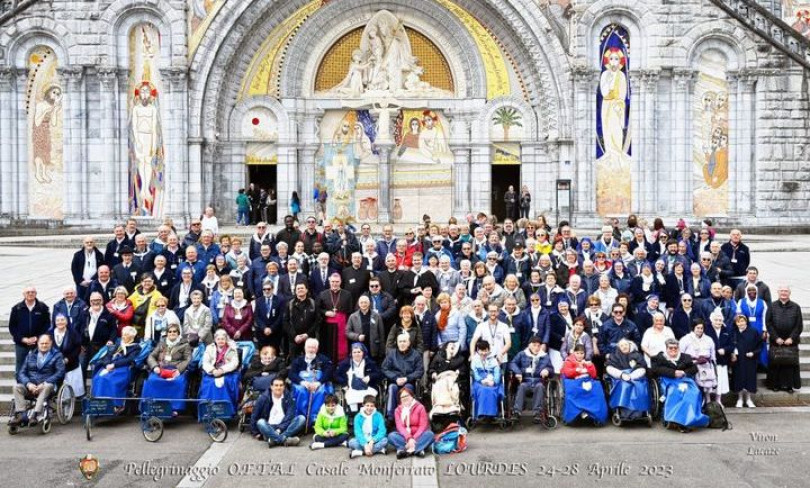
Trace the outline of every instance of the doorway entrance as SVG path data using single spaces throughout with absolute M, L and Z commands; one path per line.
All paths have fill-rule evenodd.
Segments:
M 506 215 L 506 204 L 504 200 L 504 196 L 511 184 L 516 193 L 516 197 L 519 197 L 520 187 L 520 164 L 493 164 L 491 167 L 491 207 L 493 214 L 497 216 L 500 223 L 506 218 L 517 219 L 519 211 L 517 202 L 513 211 L 513 215 Z
M 268 192 L 272 191 L 277 202 L 277 166 L 269 164 L 255 164 L 253 165 L 248 165 L 248 184 L 253 183 L 257 188 L 265 190 Z M 260 219 L 270 223 L 276 223 L 277 219 L 277 212 L 278 204 L 267 206 L 266 215 L 261 215 Z

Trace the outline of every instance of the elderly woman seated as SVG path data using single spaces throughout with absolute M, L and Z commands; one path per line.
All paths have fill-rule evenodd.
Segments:
M 534 414 L 534 424 L 546 424 L 548 420 L 545 404 L 545 380 L 553 376 L 554 372 L 549 355 L 542 348 L 542 340 L 538 337 L 532 337 L 526 349 L 518 353 L 509 364 L 509 368 L 518 384 L 512 411 L 512 417 L 518 420 L 524 408 L 525 396 L 530 391 L 532 395 L 532 410 Z
M 578 419 L 590 419 L 600 426 L 607 421 L 607 406 L 605 400 L 604 391 L 600 382 L 596 380 L 596 369 L 593 363 L 585 359 L 585 347 L 579 343 L 565 361 L 562 369 L 564 397 L 563 414 L 563 422 L 569 424 Z
M 472 391 L 473 407 L 471 414 L 473 419 L 477 419 L 482 416 L 487 417 L 494 417 L 498 415 L 500 401 L 504 396 L 502 372 L 499 361 L 495 355 L 491 353 L 489 342 L 484 340 L 476 341 L 475 353 L 471 361 L 471 368 L 473 379 Z
M 203 291 L 195 290 L 190 293 L 191 305 L 185 311 L 183 317 L 183 334 L 191 346 L 195 347 L 201 342 L 206 345 L 213 343 L 212 326 L 212 317 L 211 310 L 203 303 L 204 299 Z
M 358 412 L 363 403 L 365 397 L 370 395 L 376 397 L 380 382 L 383 377 L 381 370 L 369 355 L 365 345 L 359 342 L 355 342 L 351 346 L 350 356 L 339 363 L 335 375 L 335 383 L 343 387 L 345 400 L 350 412 L 354 413 Z
M 389 351 L 382 365 L 383 374 L 389 380 L 387 413 L 388 419 L 393 417 L 399 390 L 407 385 L 413 392 L 415 383 L 422 378 L 424 371 L 422 354 L 411 346 L 411 338 L 408 332 L 404 332 L 397 337 L 396 348 Z
M 333 375 L 333 366 L 331 360 L 325 355 L 318 353 L 319 343 L 317 339 L 310 338 L 305 341 L 304 355 L 296 357 L 291 363 L 289 377 L 293 385 L 293 394 L 296 401 L 297 413 L 304 416 L 308 426 L 314 423 L 326 395 L 333 392 L 332 386 L 329 382 Z
M 118 345 L 107 349 L 106 353 L 96 362 L 92 384 L 91 393 L 93 397 L 104 397 L 123 398 L 132 379 L 132 367 L 141 350 L 140 344 L 135 341 L 137 330 L 131 326 L 127 326 L 122 331 L 121 339 Z M 123 408 L 124 400 L 113 400 L 116 409 L 119 413 Z
M 666 350 L 652 358 L 652 374 L 659 378 L 662 394 L 664 398 L 663 421 L 670 426 L 676 427 L 682 432 L 687 432 L 696 427 L 705 427 L 709 422 L 709 417 L 702 413 L 702 396 L 699 387 L 693 379 L 698 370 L 690 355 L 681 353 L 678 341 L 673 338 L 666 341 Z
M 225 418 L 234 415 L 239 396 L 240 376 L 238 369 L 240 364 L 238 347 L 234 341 L 230 340 L 225 330 L 219 328 L 214 335 L 214 342 L 206 347 L 203 357 L 202 365 L 203 373 L 199 393 L 199 400 L 227 401 L 229 406 L 225 411 Z
M 646 362 L 644 356 L 637 348 L 634 342 L 622 338 L 618 343 L 616 349 L 607 362 L 606 367 L 606 373 L 610 376 L 612 383 L 609 406 L 616 411 L 621 420 L 632 420 L 640 417 L 650 411 L 650 402 L 648 384 L 646 377 Z
M 181 336 L 180 326 L 176 324 L 170 324 L 167 329 L 165 338 L 159 342 L 147 359 L 147 363 L 151 372 L 143 387 L 142 398 L 149 398 L 172 399 L 171 406 L 174 415 L 185 408 L 185 402 L 181 400 L 186 397 L 187 383 L 187 377 L 185 373 L 192 355 L 192 350 L 187 340 Z
M 398 460 L 414 455 L 421 457 L 425 456 L 425 451 L 432 443 L 434 439 L 433 433 L 430 429 L 427 413 L 424 407 L 414 396 L 413 390 L 406 386 L 398 391 L 399 404 L 394 413 L 396 430 L 388 435 L 388 441 L 396 450 Z
M 262 392 L 268 389 L 271 385 L 273 379 L 285 370 L 285 363 L 283 359 L 278 357 L 276 348 L 272 345 L 265 345 L 260 349 L 259 354 L 253 357 L 249 366 L 243 377 L 245 383 L 250 385 L 254 391 Z

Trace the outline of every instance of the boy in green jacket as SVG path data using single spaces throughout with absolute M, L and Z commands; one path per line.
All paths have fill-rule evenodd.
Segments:
M 310 448 L 314 450 L 341 445 L 346 446 L 349 438 L 347 417 L 342 406 L 338 405 L 337 398 L 333 395 L 327 395 L 321 408 L 317 416 L 314 426 L 315 433 Z

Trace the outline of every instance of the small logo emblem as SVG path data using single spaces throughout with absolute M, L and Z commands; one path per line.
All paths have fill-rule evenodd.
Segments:
M 80 471 L 87 480 L 92 480 L 100 470 L 100 465 L 98 459 L 94 456 L 89 454 L 83 458 L 79 461 L 79 467 Z

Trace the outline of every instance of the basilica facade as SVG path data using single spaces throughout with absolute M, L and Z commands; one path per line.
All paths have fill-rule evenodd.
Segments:
M 810 6 L 760 2 L 763 19 L 782 30 L 752 28 L 734 16 L 754 0 L 413 0 L 408 2 L 356 0 L 51 0 L 38 2 L 3 17 L 0 26 L 0 224 L 19 225 L 34 221 L 105 226 L 129 216 L 150 221 L 170 217 L 180 224 L 210 204 L 223 222 L 234 218 L 236 192 L 251 185 L 276 191 L 280 218 L 284 216 L 296 191 L 304 214 L 314 213 L 316 197 L 326 195 L 327 215 L 359 222 L 417 222 L 426 213 L 436 221 L 480 211 L 503 215 L 505 189 L 527 187 L 532 195 L 531 212 L 590 226 L 609 216 L 644 215 L 754 226 L 810 224 L 810 112 L 807 67 L 780 45 L 791 40 L 801 50 L 810 31 Z

